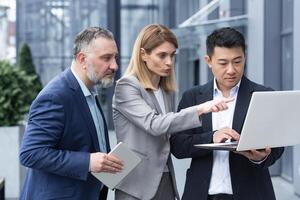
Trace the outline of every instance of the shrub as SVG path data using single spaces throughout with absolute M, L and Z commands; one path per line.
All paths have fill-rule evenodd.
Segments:
M 17 67 L 12 65 L 7 61 L 0 61 L 0 126 L 12 126 L 17 125 L 20 120 L 23 120 L 24 115 L 28 112 L 30 105 L 32 101 L 35 97 L 31 91 L 34 86 L 34 80 L 38 77 L 34 75 L 30 75 L 26 74 L 24 70 L 21 70 Z
M 18 65 L 21 70 L 25 71 L 26 74 L 30 75 L 34 75 L 35 77 L 33 81 L 34 84 L 31 90 L 26 92 L 31 92 L 32 97 L 34 98 L 42 88 L 42 86 L 39 75 L 36 73 L 35 66 L 34 66 L 31 52 L 30 47 L 25 43 L 24 42 L 22 46 L 20 49 L 18 61 Z

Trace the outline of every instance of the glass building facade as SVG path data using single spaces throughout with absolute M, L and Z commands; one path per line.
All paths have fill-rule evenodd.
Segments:
M 135 40 L 138 34 L 142 28 L 146 25 L 153 23 L 160 23 L 170 27 L 172 22 L 172 17 L 169 8 L 173 2 L 170 0 L 145 0 L 141 1 L 129 0 L 122 0 L 121 3 L 121 48 L 121 72 L 123 73 L 126 69 L 130 59 L 133 46 Z
M 87 1 L 73 0 L 25 0 L 27 1 L 17 0 L 17 43 L 18 47 L 24 42 L 28 43 L 33 53 L 33 57 L 36 68 L 41 77 L 42 82 L 45 84 L 61 71 L 70 66 L 72 58 L 73 37 L 83 28 L 89 26 L 107 26 L 107 4 L 106 0 L 91 0 Z
M 8 17 L 7 13 L 8 7 L 0 4 L 0 49 L 2 49 L 2 51 L 0 53 L 0 59 L 5 59 L 8 53 L 9 52 L 6 52 L 8 48 Z

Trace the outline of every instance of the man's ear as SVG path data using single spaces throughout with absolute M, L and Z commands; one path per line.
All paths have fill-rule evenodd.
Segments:
M 141 58 L 145 63 L 146 61 L 148 57 L 148 56 L 144 48 L 141 48 L 140 51 Z
M 85 66 L 86 64 L 86 56 L 83 52 L 79 52 L 76 56 L 76 60 L 81 66 Z
M 204 59 L 206 63 L 209 67 L 210 68 L 212 68 L 211 58 L 207 55 L 206 56 L 205 54 Z

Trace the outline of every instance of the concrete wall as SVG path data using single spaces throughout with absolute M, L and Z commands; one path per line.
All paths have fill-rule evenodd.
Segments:
M 24 179 L 25 173 L 25 168 L 20 165 L 19 158 L 19 154 L 20 144 L 23 136 L 24 128 L 23 126 L 17 126 L 13 127 L 0 127 L 0 177 L 5 177 L 5 194 L 6 198 L 18 198 L 21 191 Z

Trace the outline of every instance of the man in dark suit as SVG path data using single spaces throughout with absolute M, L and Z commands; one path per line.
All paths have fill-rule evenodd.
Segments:
M 251 81 L 244 76 L 245 54 L 246 45 L 243 35 L 235 29 L 227 27 L 216 30 L 208 36 L 206 43 L 207 49 L 207 54 L 205 60 L 214 75 L 214 79 L 203 86 L 197 86 L 185 92 L 178 106 L 178 110 L 210 100 L 225 97 L 235 97 L 235 101 L 229 103 L 229 109 L 222 112 L 204 115 L 202 119 L 202 127 L 180 132 L 172 136 L 170 140 L 171 144 L 171 152 L 178 158 L 192 158 L 191 165 L 187 172 L 183 200 L 275 200 L 274 192 L 268 169 L 283 153 L 283 148 L 277 148 L 239 152 L 218 151 L 198 149 L 193 146 L 194 144 L 205 143 L 212 143 L 225 142 L 231 140 L 238 140 L 243 124 L 251 97 L 254 91 L 262 91 L 270 89 Z
M 118 67 L 116 62 L 116 58 L 118 51 L 112 33 L 107 30 L 97 27 L 91 27 L 84 30 L 77 35 L 74 44 L 74 57 L 71 67 L 67 69 L 53 80 L 44 88 L 33 102 L 30 109 L 28 125 L 25 132 L 20 151 L 20 160 L 22 164 L 29 168 L 21 195 L 21 200 L 26 199 L 30 200 L 63 199 L 77 200 L 86 199 L 91 200 L 106 199 L 108 189 L 89 172 L 103 172 L 116 173 L 123 169 L 122 161 L 115 157 L 107 154 L 110 149 L 107 129 L 103 113 L 96 97 L 97 91 L 95 88 L 98 84 L 104 87 L 110 86 L 113 81 L 114 74 Z

